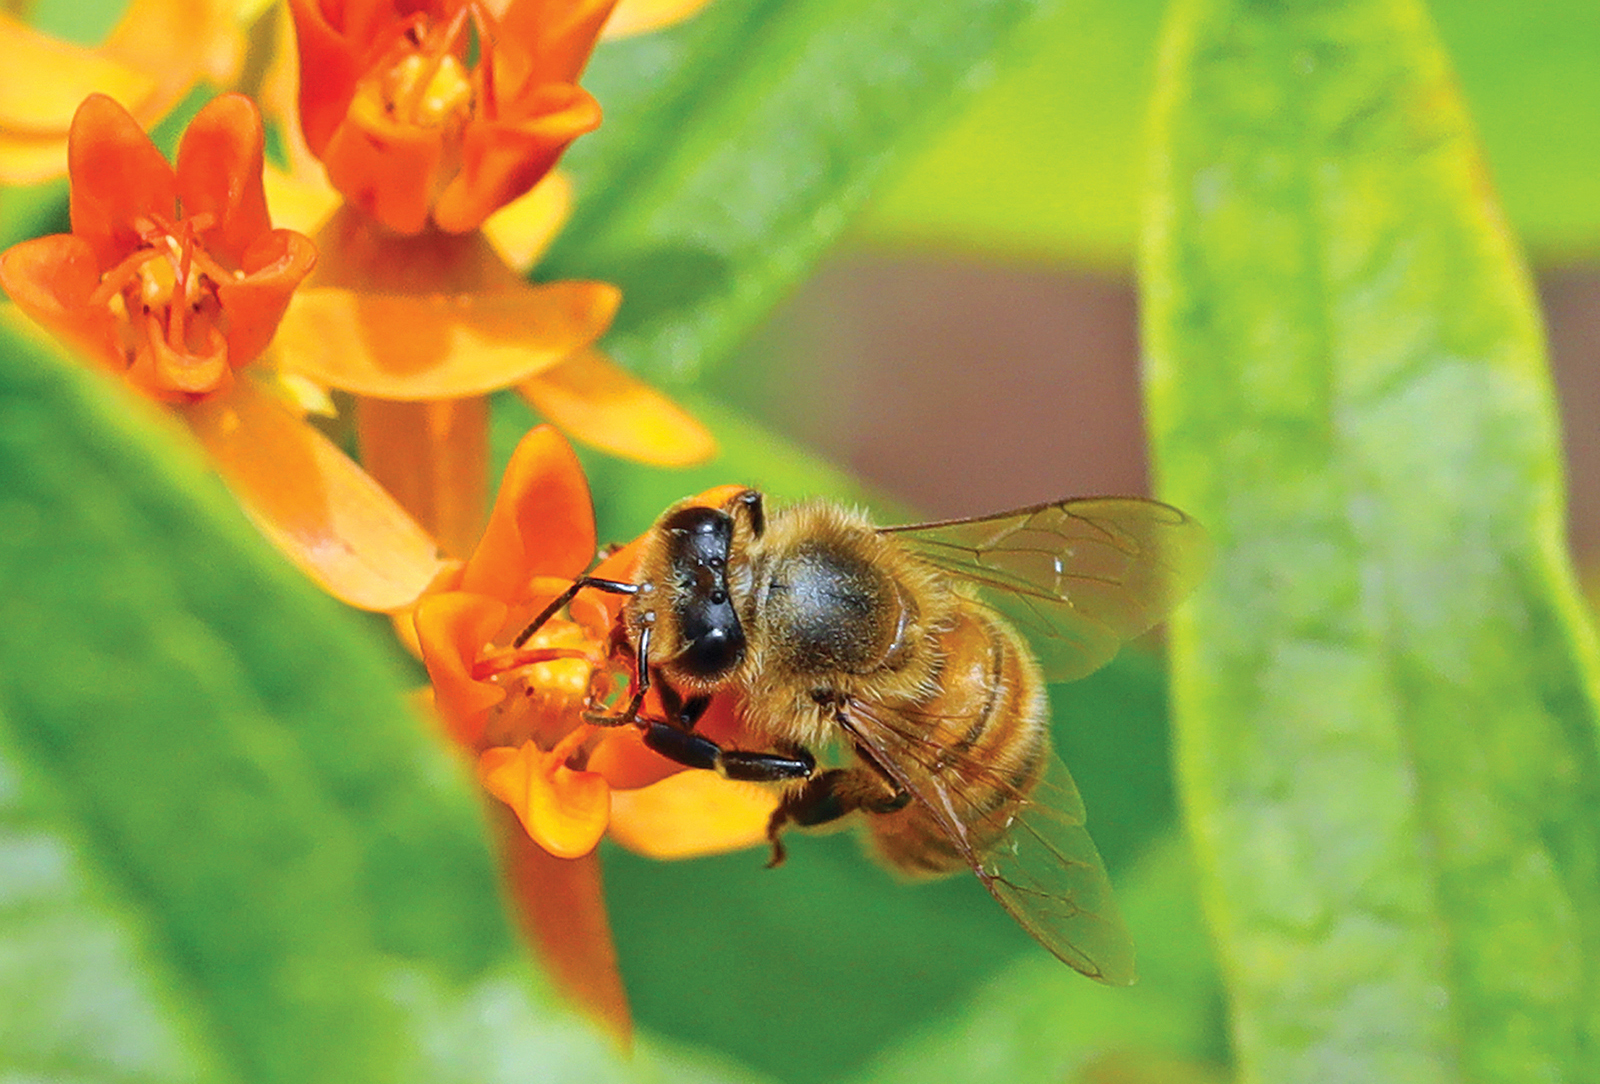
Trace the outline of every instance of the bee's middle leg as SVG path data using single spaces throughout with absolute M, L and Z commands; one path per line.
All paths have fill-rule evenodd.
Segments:
M 876 771 L 861 767 L 829 769 L 809 779 L 803 786 L 787 795 L 769 819 L 767 833 L 772 849 L 767 868 L 775 868 L 785 861 L 786 849 L 781 838 L 782 830 L 789 824 L 810 827 L 832 822 L 858 810 L 873 814 L 888 814 L 904 808 L 911 801 L 911 794 Z

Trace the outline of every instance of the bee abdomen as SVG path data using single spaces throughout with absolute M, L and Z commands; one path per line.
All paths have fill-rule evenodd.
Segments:
M 1003 835 L 1037 781 L 1050 754 L 1047 701 L 1044 684 L 1030 650 L 1013 629 L 971 607 L 963 607 L 952 627 L 938 637 L 942 657 L 937 692 L 923 703 L 902 712 L 905 726 L 921 732 L 920 754 L 911 769 L 926 769 L 928 793 L 949 795 L 949 815 L 955 816 L 969 851 L 980 854 Z M 870 821 L 875 849 L 886 863 L 912 876 L 936 876 L 968 868 L 966 853 L 951 837 L 943 821 L 926 805 L 915 801 L 897 813 L 875 817 Z

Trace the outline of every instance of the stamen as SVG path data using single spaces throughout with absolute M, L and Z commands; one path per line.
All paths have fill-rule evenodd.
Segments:
M 508 649 L 485 656 L 476 661 L 472 669 L 472 678 L 481 682 L 504 673 L 523 667 L 562 660 L 579 660 L 594 663 L 595 661 L 590 653 L 582 649 L 550 647 L 533 649 Z
M 383 82 L 391 113 L 400 119 L 426 127 L 438 127 L 463 114 L 470 113 L 472 106 L 472 87 L 465 70 L 455 51 L 469 15 L 469 5 L 457 10 L 438 33 L 427 33 L 425 27 L 419 43 L 417 26 L 407 23 L 405 40 L 413 46 L 390 65 Z

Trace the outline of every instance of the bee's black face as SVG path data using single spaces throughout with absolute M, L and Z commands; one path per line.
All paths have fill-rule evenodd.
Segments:
M 700 679 L 713 680 L 733 669 L 743 658 L 746 640 L 728 588 L 727 565 L 732 541 L 733 521 L 724 511 L 703 507 L 690 507 L 673 514 L 662 526 L 670 540 L 674 612 L 686 647 L 674 662 L 682 670 Z

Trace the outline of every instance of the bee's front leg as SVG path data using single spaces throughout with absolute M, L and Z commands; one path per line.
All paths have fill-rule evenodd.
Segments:
M 715 771 L 728 779 L 759 782 L 775 782 L 810 778 L 816 769 L 815 758 L 806 750 L 797 748 L 790 753 L 760 752 L 724 749 L 710 738 L 661 720 L 640 719 L 645 745 L 671 760 L 689 767 Z

